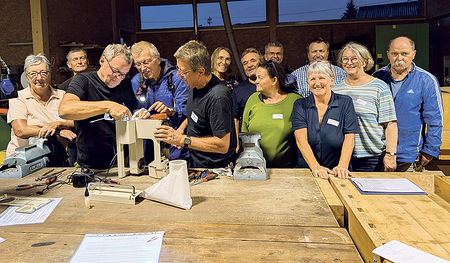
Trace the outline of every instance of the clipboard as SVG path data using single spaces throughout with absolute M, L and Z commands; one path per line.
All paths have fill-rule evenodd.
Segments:
M 428 195 L 426 192 L 410 180 L 406 178 L 348 178 L 358 190 L 361 194 L 376 195 Z

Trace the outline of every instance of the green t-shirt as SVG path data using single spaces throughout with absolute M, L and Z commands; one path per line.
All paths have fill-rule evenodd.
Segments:
M 242 132 L 262 133 L 260 143 L 268 167 L 274 167 L 278 168 L 289 167 L 295 167 L 297 162 L 297 155 L 295 138 L 291 129 L 292 125 L 291 120 L 293 105 L 296 100 L 303 97 L 295 93 L 288 93 L 285 99 L 275 104 L 266 104 L 259 99 L 260 92 L 256 92 L 249 97 L 246 104 L 243 115 Z

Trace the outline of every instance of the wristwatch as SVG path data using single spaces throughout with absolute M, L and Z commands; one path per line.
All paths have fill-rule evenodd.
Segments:
M 395 152 L 390 152 L 386 151 L 386 154 L 393 156 L 397 155 L 396 154 Z
M 184 139 L 184 147 L 188 148 L 191 143 L 191 137 L 190 136 L 186 136 Z

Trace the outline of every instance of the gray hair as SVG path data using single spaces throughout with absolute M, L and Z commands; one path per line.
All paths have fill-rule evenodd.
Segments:
M 407 38 L 409 41 L 413 52 L 414 50 L 415 52 L 415 42 L 410 38 L 406 36 L 401 36 L 397 37 L 393 39 L 390 40 L 388 44 L 388 51 L 390 51 L 390 48 L 393 41 L 399 38 Z
M 70 55 L 77 52 L 83 52 L 85 56 L 86 59 L 88 59 L 87 53 L 84 49 L 80 48 L 74 48 L 70 49 L 70 50 L 66 56 L 67 61 L 70 61 Z
M 349 42 L 340 50 L 338 58 L 338 62 L 342 67 L 342 58 L 343 54 L 346 49 L 350 49 L 353 53 L 358 59 L 359 62 L 366 62 L 366 66 L 364 68 L 365 72 L 369 70 L 373 67 L 374 63 L 372 56 L 367 48 L 363 45 L 353 42 Z
M 189 66 L 192 71 L 197 71 L 201 68 L 205 68 L 205 75 L 211 75 L 211 61 L 210 56 L 207 50 L 206 46 L 199 42 L 194 40 L 192 40 L 179 47 L 173 56 L 177 59 L 183 60 L 187 61 Z
M 40 53 L 36 55 L 31 54 L 26 57 L 24 64 L 24 69 L 25 73 L 28 73 L 28 71 L 27 71 L 30 66 L 38 65 L 42 63 L 45 63 L 46 66 L 48 71 L 50 71 L 51 65 L 49 61 L 45 56 L 44 54 Z
M 335 69 L 334 68 L 329 62 L 325 61 L 316 61 L 312 63 L 311 63 L 307 70 L 307 73 L 306 76 L 308 80 L 311 74 L 323 74 L 327 75 L 330 79 L 335 79 L 336 77 Z
M 283 45 L 281 43 L 277 42 L 269 42 L 265 47 L 265 54 L 268 54 L 269 50 L 269 47 L 280 47 L 281 49 L 281 53 L 284 54 L 284 52 Z
M 256 53 L 260 62 L 263 62 L 264 60 L 263 56 L 257 49 L 253 48 L 248 48 L 245 50 L 244 51 L 241 56 L 241 61 L 242 63 L 242 58 L 249 53 Z
M 157 48 L 152 43 L 145 41 L 141 41 L 136 43 L 131 46 L 131 51 L 133 55 L 139 55 L 146 50 L 149 50 L 151 55 L 154 57 L 160 56 L 160 54 Z
M 108 61 L 119 55 L 123 55 L 124 60 L 127 64 L 131 64 L 133 63 L 133 59 L 132 54 L 129 47 L 126 46 L 126 44 L 122 45 L 123 44 L 109 44 L 104 50 L 102 54 Z

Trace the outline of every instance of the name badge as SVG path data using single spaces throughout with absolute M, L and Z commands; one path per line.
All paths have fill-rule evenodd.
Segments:
M 198 120 L 198 117 L 193 111 L 191 114 L 191 118 L 196 124 Z
M 327 121 L 328 124 L 332 125 L 337 127 L 339 125 L 339 121 L 332 119 L 329 118 Z
M 363 100 L 359 99 L 357 99 L 356 102 L 357 103 L 364 106 L 368 103 L 367 102 Z
M 272 119 L 283 119 L 283 114 L 273 114 L 272 117 Z

